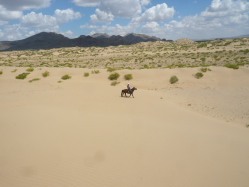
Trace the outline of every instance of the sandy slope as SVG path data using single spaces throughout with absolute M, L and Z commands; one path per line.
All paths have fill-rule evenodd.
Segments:
M 99 74 L 84 78 L 85 69 L 49 68 L 36 69 L 26 80 L 16 80 L 14 77 L 26 69 L 19 68 L 15 73 L 10 72 L 15 68 L 2 68 L 4 74 L 0 76 L 0 187 L 43 187 L 80 186 L 107 187 L 113 186 L 125 187 L 129 186 L 146 187 L 156 186 L 161 187 L 170 186 L 185 187 L 220 187 L 249 186 L 248 176 L 249 172 L 249 132 L 245 125 L 249 122 L 248 111 L 248 68 L 243 68 L 236 71 L 223 68 L 212 68 L 212 72 L 207 72 L 202 79 L 198 80 L 191 76 L 199 69 L 148 70 L 120 71 L 121 75 L 132 73 L 135 79 L 129 82 L 138 87 L 134 98 L 120 98 L 120 92 L 127 82 L 122 80 L 118 86 L 112 87 L 107 79 L 108 73 L 104 70 Z M 175 85 L 170 85 L 168 81 L 171 75 L 177 75 L 181 81 Z M 72 79 L 58 83 L 59 78 L 66 73 L 72 74 Z M 51 75 L 46 78 L 42 78 L 41 73 L 48 69 Z M 29 79 L 40 77 L 40 81 L 29 83 Z M 205 106 L 211 107 L 216 106 L 212 111 L 205 110 Z M 229 118 L 234 113 L 234 119 Z

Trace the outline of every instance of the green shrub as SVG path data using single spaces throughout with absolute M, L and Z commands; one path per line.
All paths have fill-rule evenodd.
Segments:
M 195 78 L 200 79 L 202 76 L 203 78 L 203 73 L 199 72 L 195 74 Z
M 90 73 L 95 74 L 97 74 L 101 72 L 98 70 L 94 70 Z
M 87 71 L 85 74 L 84 72 L 84 77 L 88 77 L 89 75 L 89 73 Z
M 114 68 L 108 67 L 107 70 L 108 72 L 112 72 L 117 70 Z
M 35 78 L 31 80 L 29 80 L 30 84 L 31 82 L 40 80 L 40 78 Z
M 125 80 L 129 80 L 133 79 L 133 78 L 132 74 L 128 74 L 124 75 L 124 77 Z
M 226 64 L 225 67 L 235 69 L 239 69 L 239 66 L 236 64 Z
M 211 71 L 211 69 L 207 68 L 201 68 L 200 70 L 203 72 Z
M 44 71 L 46 72 L 42 73 L 43 78 L 44 77 L 48 77 L 50 73 L 48 71 Z
M 113 81 L 112 83 L 111 81 L 111 86 L 115 86 L 121 82 Z
M 170 80 L 169 80 L 171 84 L 173 84 L 179 81 L 178 77 L 174 75 L 175 76 L 171 76 Z
M 26 69 L 26 71 L 30 72 L 34 71 L 34 68 L 30 68 Z
M 4 74 L 3 73 L 3 71 L 0 71 L 0 75 Z
M 65 75 L 61 77 L 61 79 L 66 80 L 71 78 L 71 76 L 69 75 Z
M 16 79 L 24 79 L 31 73 L 23 73 L 18 75 L 17 74 Z
M 110 74 L 108 78 L 110 80 L 117 80 L 118 79 L 120 75 L 117 73 L 112 73 L 114 74 Z

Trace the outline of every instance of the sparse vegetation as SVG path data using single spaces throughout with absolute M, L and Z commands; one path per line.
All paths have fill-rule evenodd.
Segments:
M 37 81 L 41 79 L 39 78 L 35 78 L 31 80 L 28 81 L 31 83 L 35 81 Z
M 46 71 L 42 73 L 43 78 L 44 77 L 47 77 L 51 74 L 47 71 Z
M 246 127 L 249 128 L 249 124 L 246 124 Z
M 84 77 L 88 77 L 90 74 L 87 72 L 85 72 L 84 75 Z
M 109 75 L 108 79 L 111 80 L 117 80 L 119 77 L 120 76 L 119 73 L 113 73 Z
M 17 74 L 16 79 L 24 79 L 31 73 L 23 73 L 18 75 Z
M 17 71 L 17 69 L 15 69 L 11 71 L 13 73 Z
M 211 69 L 207 68 L 201 68 L 200 70 L 203 72 L 211 71 Z
M 71 76 L 67 74 L 63 76 L 60 78 L 64 80 L 71 79 Z
M 95 74 L 99 74 L 101 72 L 98 70 L 94 70 L 90 73 Z
M 225 67 L 235 69 L 239 69 L 239 66 L 236 64 L 226 64 Z
M 3 71 L 0 71 L 0 75 L 4 74 L 3 73 Z
M 111 84 L 111 86 L 115 86 L 121 82 L 116 81 L 112 81 Z
M 27 69 L 26 70 L 26 71 L 31 72 L 35 71 L 34 70 L 34 68 L 29 68 Z
M 125 80 L 129 80 L 133 79 L 133 78 L 132 74 L 128 74 L 124 75 L 124 77 Z
M 195 74 L 195 78 L 199 79 L 203 77 L 203 73 L 202 72 L 198 72 Z
M 174 75 L 173 77 L 172 75 L 169 81 L 171 84 L 174 84 L 179 81 L 178 77 Z

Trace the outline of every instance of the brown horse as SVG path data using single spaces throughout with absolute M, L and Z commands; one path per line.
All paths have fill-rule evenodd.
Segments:
M 125 97 L 127 97 L 126 94 L 130 94 L 129 97 L 132 95 L 134 99 L 133 91 L 134 93 L 134 90 L 137 90 L 137 88 L 133 87 L 130 91 L 129 93 L 128 89 L 123 89 L 121 92 L 121 96 L 122 98 L 125 93 Z

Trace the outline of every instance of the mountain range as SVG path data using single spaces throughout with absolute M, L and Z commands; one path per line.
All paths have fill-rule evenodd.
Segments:
M 0 51 L 26 50 L 31 50 L 48 49 L 66 47 L 105 47 L 109 46 L 128 45 L 135 44 L 140 42 L 157 41 L 162 41 L 162 39 L 152 36 L 147 36 L 149 35 L 131 33 L 124 36 L 116 35 L 108 35 L 104 33 L 100 33 L 94 34 L 90 36 L 82 35 L 77 38 L 70 39 L 61 34 L 59 34 L 52 32 L 42 32 L 25 39 L 14 41 L 4 41 L 0 42 Z

